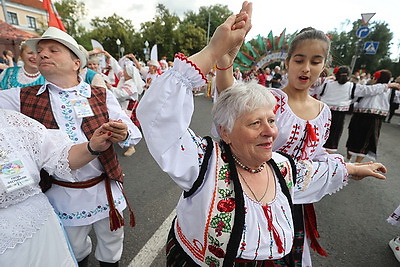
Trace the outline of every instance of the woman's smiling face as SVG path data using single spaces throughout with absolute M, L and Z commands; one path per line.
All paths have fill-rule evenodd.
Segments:
M 232 130 L 229 134 L 223 127 L 221 130 L 221 135 L 224 141 L 230 145 L 233 154 L 235 154 L 240 159 L 242 163 L 251 168 L 257 168 L 264 162 L 268 161 L 272 156 L 272 149 L 273 143 L 277 136 L 278 130 L 275 124 L 275 114 L 270 106 L 264 106 L 266 107 L 259 108 L 253 111 L 245 113 L 236 119 Z

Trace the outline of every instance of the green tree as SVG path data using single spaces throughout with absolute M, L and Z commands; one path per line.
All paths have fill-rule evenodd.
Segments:
M 93 30 L 81 38 L 86 41 L 81 43 L 88 49 L 91 49 L 90 39 L 94 39 L 98 41 L 103 45 L 104 49 L 116 58 L 118 58 L 118 47 L 115 40 L 119 39 L 121 42 L 121 47 L 124 47 L 125 53 L 131 53 L 134 51 L 133 38 L 135 33 L 133 25 L 131 20 L 124 19 L 116 14 L 111 15 L 113 16 L 103 18 L 95 17 L 90 23 L 93 28 Z
M 227 5 L 216 4 L 216 5 L 206 7 L 206 6 L 200 7 L 198 13 L 192 12 L 194 11 L 189 11 L 185 13 L 185 17 L 182 22 L 184 24 L 192 24 L 203 29 L 204 29 L 206 36 L 205 40 L 206 40 L 208 31 L 208 21 L 210 21 L 210 28 L 209 37 L 211 38 L 216 28 L 226 20 L 229 16 L 233 14 L 233 12 L 229 10 Z M 203 46 L 207 43 L 206 42 L 200 44 Z
M 175 49 L 174 53 L 179 52 L 183 53 L 188 56 L 200 51 L 203 47 L 206 40 L 205 30 L 199 27 L 192 24 L 187 24 L 181 23 L 177 31 L 177 40 Z
M 390 59 L 390 46 L 393 35 L 388 27 L 388 24 L 384 22 L 374 22 L 369 25 L 371 32 L 366 38 L 360 40 L 356 35 L 356 31 L 362 26 L 361 20 L 353 21 L 353 27 L 351 31 L 347 32 L 329 32 L 332 43 L 331 50 L 333 59 L 332 66 L 349 65 L 358 48 L 361 51 L 360 55 L 357 59 L 354 70 L 364 69 L 368 72 L 373 72 L 381 68 L 388 68 L 392 63 Z M 365 41 L 379 41 L 379 46 L 376 54 L 372 55 L 366 54 L 362 51 Z
M 87 16 L 87 11 L 84 3 L 76 0 L 63 0 L 54 3 L 58 13 L 59 14 L 68 33 L 75 38 L 79 37 L 86 33 L 86 28 L 79 23 L 86 14 Z
M 171 59 L 176 51 L 177 35 L 176 29 L 179 27 L 180 21 L 179 17 L 175 14 L 171 14 L 171 12 L 162 4 L 158 4 L 156 8 L 156 14 L 153 21 L 149 21 L 141 24 L 141 28 L 140 30 L 142 37 L 141 41 L 146 40 L 150 43 L 150 48 L 155 44 L 157 44 L 158 53 L 159 57 L 166 56 Z

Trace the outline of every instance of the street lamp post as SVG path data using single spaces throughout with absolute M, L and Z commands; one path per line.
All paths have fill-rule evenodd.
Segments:
M 149 44 L 147 40 L 146 40 L 144 44 L 145 44 L 144 52 L 145 56 L 146 63 L 149 59 Z
M 121 57 L 120 52 L 120 48 L 121 42 L 119 38 L 118 40 L 117 38 L 116 43 L 118 47 L 118 58 L 120 58 Z

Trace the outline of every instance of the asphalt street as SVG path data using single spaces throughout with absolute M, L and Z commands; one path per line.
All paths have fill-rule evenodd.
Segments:
M 396 235 L 400 233 L 400 229 L 387 223 L 386 219 L 400 203 L 400 153 L 399 148 L 400 116 L 395 116 L 390 124 L 385 123 L 382 128 L 378 150 L 378 161 L 384 163 L 388 169 L 387 180 L 383 181 L 367 178 L 361 181 L 351 180 L 348 185 L 338 192 L 326 197 L 315 205 L 320 235 L 320 243 L 328 254 L 327 258 L 312 253 L 313 267 L 359 267 L 391 267 L 400 266 L 388 246 L 388 241 Z M 119 158 L 125 174 L 125 180 L 124 187 L 133 207 L 136 218 L 136 227 L 125 226 L 125 232 L 124 251 L 119 266 L 133 266 L 132 261 L 148 242 L 174 209 L 179 198 L 181 191 L 169 177 L 161 171 L 149 153 L 144 138 L 136 147 L 136 153 L 130 157 L 123 157 L 124 150 L 117 148 Z M 191 126 L 196 133 L 203 136 L 210 135 L 210 112 L 212 104 L 211 100 L 202 96 L 196 96 L 195 101 L 196 107 Z M 136 264 L 136 266 L 165 266 L 164 248 L 146 247 L 158 255 L 149 264 Z M 339 146 L 339 153 L 344 155 L 347 136 L 347 126 L 350 116 L 346 116 L 346 127 Z M 92 254 L 90 260 L 90 266 L 99 266 Z M 96 241 L 92 238 L 95 246 Z

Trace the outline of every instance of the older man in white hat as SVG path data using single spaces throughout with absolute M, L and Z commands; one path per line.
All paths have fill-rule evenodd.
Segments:
M 79 70 L 86 65 L 86 59 L 75 40 L 68 34 L 56 28 L 51 27 L 39 38 L 30 39 L 25 42 L 38 54 L 37 63 L 40 71 L 46 80 L 44 85 L 18 88 L 1 92 L 0 101 L 0 108 L 17 110 L 39 121 L 48 128 L 58 128 L 65 131 L 74 143 L 87 142 L 96 128 L 108 121 L 114 121 L 108 130 L 112 141 L 123 146 L 135 145 L 141 138 L 141 133 L 121 108 L 112 93 L 101 87 L 90 86 L 78 77 Z M 93 228 L 97 238 L 97 244 L 95 256 L 100 262 L 100 266 L 117 266 L 122 253 L 123 243 L 123 224 L 122 211 L 129 205 L 122 190 L 122 172 L 112 145 L 108 150 L 101 152 L 93 151 L 89 145 L 88 150 L 99 157 L 87 165 L 74 172 L 76 183 L 70 183 L 63 181 L 63 177 L 51 177 L 43 173 L 42 182 L 47 177 L 53 184 L 46 194 L 64 225 L 79 265 L 88 266 L 88 257 L 92 249 L 89 233 Z M 131 225 L 133 225 L 133 214 L 131 210 Z

